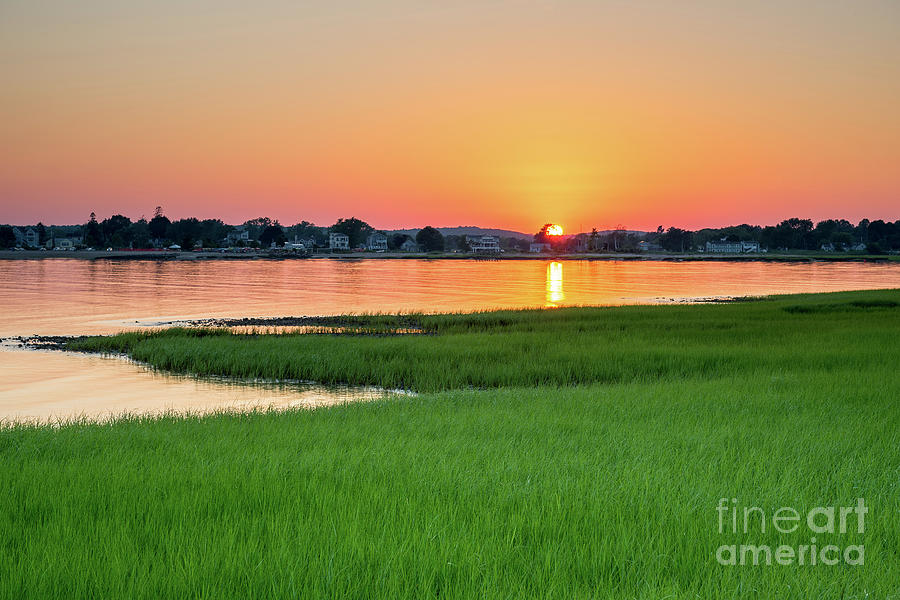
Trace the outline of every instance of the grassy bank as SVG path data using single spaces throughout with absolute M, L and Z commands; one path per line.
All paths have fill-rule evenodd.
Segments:
M 897 598 L 900 594 L 900 376 L 900 291 L 803 296 L 721 305 L 531 311 L 455 316 L 415 316 L 426 336 L 250 336 L 181 331 L 80 340 L 79 349 L 124 351 L 160 367 L 192 372 L 376 383 L 428 391 L 417 397 L 289 413 L 127 420 L 109 424 L 78 423 L 56 428 L 12 426 L 0 433 L 0 597 L 182 597 L 316 597 Z M 805 526 L 793 534 L 753 530 L 748 535 L 719 534 L 716 506 L 724 496 L 772 512 L 779 507 L 852 506 L 861 496 L 869 507 L 864 534 L 817 534 L 818 546 L 865 544 L 865 565 L 722 566 L 714 558 L 721 544 L 804 545 L 812 535 Z
M 73 350 L 121 352 L 161 369 L 183 373 L 257 378 L 310 380 L 325 383 L 369 384 L 426 392 L 452 389 L 654 381 L 761 373 L 826 371 L 841 366 L 874 366 L 887 369 L 898 362 L 897 334 L 900 329 L 900 291 L 879 291 L 783 297 L 779 299 L 725 304 L 562 309 L 553 311 L 506 311 L 461 315 L 375 316 L 369 321 L 356 317 L 348 322 L 366 333 L 413 326 L 420 327 L 425 335 L 236 335 L 224 330 L 177 329 L 75 340 L 70 345 Z

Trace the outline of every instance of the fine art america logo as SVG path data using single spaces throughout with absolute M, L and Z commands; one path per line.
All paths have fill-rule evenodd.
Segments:
M 787 506 L 768 512 L 758 506 L 739 506 L 737 498 L 721 498 L 716 508 L 719 534 L 733 536 L 748 536 L 747 543 L 756 535 L 763 536 L 774 534 L 793 534 L 799 531 L 804 542 L 796 546 L 783 544 L 775 545 L 744 543 L 720 545 L 715 553 L 717 562 L 722 565 L 732 566 L 755 565 L 836 565 L 840 563 L 853 566 L 864 565 L 864 544 L 840 546 L 832 543 L 824 544 L 817 543 L 817 535 L 846 534 L 851 531 L 863 535 L 865 528 L 865 516 L 869 510 L 862 498 L 858 498 L 855 506 L 836 506 L 816 507 L 804 512 Z M 805 538 L 802 533 L 808 533 L 809 537 Z

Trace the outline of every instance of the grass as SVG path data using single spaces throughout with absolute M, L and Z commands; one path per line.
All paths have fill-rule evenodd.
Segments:
M 253 378 L 310 380 L 325 383 L 368 384 L 426 392 L 455 389 L 655 381 L 785 371 L 824 371 L 849 364 L 890 369 L 898 360 L 897 334 L 900 329 L 900 292 L 873 292 L 799 296 L 753 302 L 662 307 L 642 306 L 489 312 L 463 315 L 406 315 L 393 324 L 384 316 L 371 317 L 381 327 L 420 326 L 426 335 L 377 336 L 367 335 L 237 335 L 224 330 L 178 329 L 75 340 L 69 344 L 72 350 L 122 352 L 165 371 Z M 355 326 L 364 327 L 357 316 Z
M 106 424 L 79 422 L 53 428 L 16 425 L 0 430 L 0 597 L 297 597 L 900 598 L 900 376 L 900 291 L 807 295 L 722 305 L 582 309 L 414 317 L 429 334 L 418 336 L 236 336 L 221 332 L 174 331 L 80 340 L 78 348 L 126 352 L 158 366 L 188 372 L 304 378 L 399 385 L 427 392 L 418 396 L 316 410 L 182 418 L 129 418 Z M 861 496 L 869 507 L 864 534 L 819 534 L 817 544 L 865 544 L 865 565 L 721 566 L 714 557 L 721 544 L 809 545 L 811 532 L 719 534 L 716 507 L 723 496 L 767 510 L 853 504 Z

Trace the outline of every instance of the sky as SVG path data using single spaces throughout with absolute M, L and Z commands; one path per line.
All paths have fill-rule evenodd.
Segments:
M 340 217 L 356 216 L 379 228 L 473 225 L 535 231 L 546 221 L 561 223 L 567 232 L 623 226 L 629 229 L 775 223 L 787 217 L 900 219 L 900 3 L 895 0 L 695 1 L 408 0 L 236 1 L 3 0 L 0 9 L 0 223 L 83 223 L 94 210 L 101 219 L 117 212 L 135 219 L 161 206 L 169 217 L 221 218 L 230 224 L 265 215 L 290 225 L 303 219 L 327 226 Z

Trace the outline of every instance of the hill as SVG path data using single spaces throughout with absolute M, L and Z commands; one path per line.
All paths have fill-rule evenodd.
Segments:
M 444 236 L 451 235 L 492 235 L 502 237 L 510 237 L 529 240 L 533 238 L 533 234 L 526 233 L 510 230 L 501 229 L 483 228 L 475 226 L 458 226 L 454 227 L 436 227 Z M 396 230 L 387 230 L 386 233 L 391 234 L 404 234 L 414 236 L 420 229 L 398 229 Z

